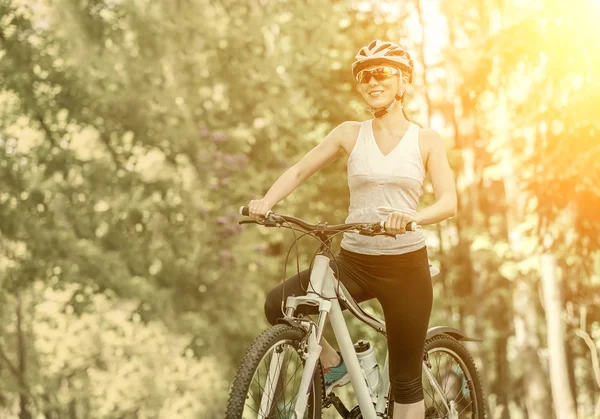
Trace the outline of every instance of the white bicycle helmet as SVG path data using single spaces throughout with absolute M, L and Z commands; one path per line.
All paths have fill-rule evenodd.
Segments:
M 390 64 L 395 67 L 399 68 L 402 72 L 407 74 L 409 83 L 412 83 L 412 79 L 414 63 L 406 49 L 397 44 L 378 40 L 374 40 L 368 45 L 361 48 L 355 58 L 356 60 L 352 65 L 352 72 L 355 79 L 359 72 L 371 65 L 384 64 Z M 380 118 L 386 114 L 403 98 L 398 95 L 396 95 L 393 101 L 388 105 L 384 107 L 375 109 L 369 106 L 366 109 L 373 114 L 376 118 Z
M 355 78 L 361 70 L 371 65 L 382 64 L 391 64 L 407 74 L 409 78 L 409 83 L 411 83 L 414 63 L 406 49 L 397 44 L 390 42 L 386 42 L 378 40 L 374 40 L 368 45 L 361 48 L 355 58 L 356 60 L 352 65 L 352 71 Z

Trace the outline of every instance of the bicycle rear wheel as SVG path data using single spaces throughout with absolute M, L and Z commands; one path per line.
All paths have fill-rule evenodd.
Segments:
M 448 335 L 442 334 L 428 339 L 425 344 L 425 350 L 427 354 L 429 365 L 426 367 L 434 380 L 430 382 L 430 377 L 424 369 L 423 373 L 423 385 L 425 408 L 425 419 L 485 419 L 485 405 L 481 381 L 472 357 L 460 342 Z M 388 411 L 388 418 L 393 418 L 393 395 L 390 391 L 390 407 Z
M 300 352 L 300 343 L 306 332 L 302 329 L 282 324 L 271 327 L 257 337 L 248 350 L 240 365 L 232 387 L 226 413 L 226 419 L 269 419 L 274 418 L 291 419 L 296 398 L 304 369 L 304 362 Z M 323 377 L 320 362 L 317 362 L 317 367 L 311 384 L 307 407 L 304 419 L 321 419 L 323 386 Z

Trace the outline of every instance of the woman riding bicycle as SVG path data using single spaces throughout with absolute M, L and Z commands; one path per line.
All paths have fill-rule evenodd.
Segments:
M 382 307 L 386 325 L 391 385 L 394 399 L 394 419 L 422 419 L 425 413 L 422 383 L 422 364 L 425 340 L 432 307 L 432 287 L 425 238 L 422 230 L 406 231 L 407 224 L 413 222 L 422 225 L 438 223 L 455 215 L 457 203 L 453 173 L 449 165 L 444 145 L 438 133 L 431 129 L 423 129 L 408 120 L 402 106 L 407 85 L 412 81 L 413 61 L 406 49 L 394 43 L 377 40 L 360 49 L 352 66 L 353 74 L 359 84 L 361 93 L 375 119 L 359 122 L 347 121 L 334 128 L 321 143 L 311 150 L 297 163 L 280 176 L 262 199 L 249 201 L 248 207 L 251 218 L 262 217 L 314 173 L 340 157 L 347 157 L 350 204 L 347 223 L 385 221 L 386 231 L 398 235 L 395 239 L 383 236 L 371 237 L 345 233 L 341 246 L 341 252 L 330 266 L 358 303 L 375 297 Z M 265 303 L 265 315 L 272 325 L 282 316 L 282 297 L 304 295 L 311 273 L 306 270 L 290 278 L 270 292 Z M 320 358 L 328 388 L 349 382 L 345 366 L 339 354 L 323 338 Z M 437 202 L 427 208 L 417 211 L 425 177 L 429 173 Z M 315 307 L 304 306 L 298 310 L 304 314 L 318 314 Z

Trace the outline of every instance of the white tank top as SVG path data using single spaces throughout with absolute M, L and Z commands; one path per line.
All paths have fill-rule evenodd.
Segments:
M 384 156 L 375 141 L 372 126 L 372 119 L 362 122 L 357 140 L 348 160 L 348 181 L 350 193 L 350 205 L 346 223 L 386 221 L 388 213 L 381 211 L 381 207 L 385 207 L 409 214 L 416 214 L 425 176 L 425 170 L 419 147 L 419 127 L 412 123 L 398 145 L 388 154 Z M 425 239 L 422 229 L 399 235 L 395 238 L 385 236 L 368 237 L 353 233 L 345 233 L 341 245 L 346 250 L 357 253 L 376 255 L 402 254 L 417 250 L 425 246 Z

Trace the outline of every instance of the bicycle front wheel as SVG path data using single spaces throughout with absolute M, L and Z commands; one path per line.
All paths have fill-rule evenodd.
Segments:
M 301 355 L 300 344 L 305 334 L 303 329 L 282 324 L 278 324 L 268 329 L 256 338 L 248 350 L 240 365 L 232 387 L 226 413 L 226 419 L 291 419 L 304 368 L 304 360 Z M 322 369 L 319 361 L 314 374 L 304 419 L 321 419 L 321 414 L 323 387 Z

